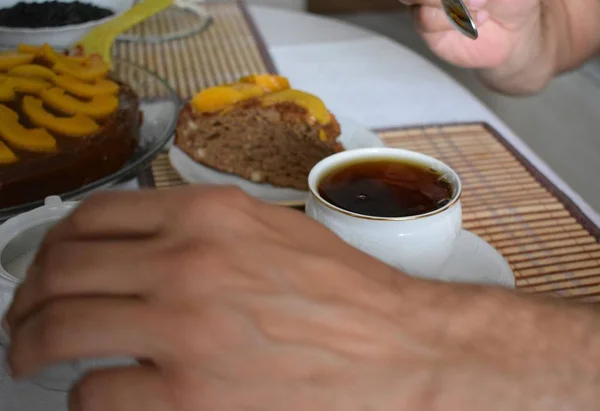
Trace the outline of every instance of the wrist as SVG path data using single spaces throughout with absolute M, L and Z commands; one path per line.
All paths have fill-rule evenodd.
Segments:
M 419 395 L 412 409 L 483 409 L 489 407 L 490 395 L 495 395 L 497 409 L 526 409 L 534 411 L 549 411 L 569 409 L 586 410 L 596 409 L 600 398 L 599 382 L 600 339 L 599 312 L 589 307 L 582 307 L 551 299 L 524 296 L 498 289 L 414 281 L 404 284 L 395 323 L 406 335 L 401 340 L 418 342 L 421 355 L 427 355 L 436 365 L 431 374 L 418 375 L 412 380 L 424 383 L 426 395 Z M 406 344 L 399 352 L 406 353 Z

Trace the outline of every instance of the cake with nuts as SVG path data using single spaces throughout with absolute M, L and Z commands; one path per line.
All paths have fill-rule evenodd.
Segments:
M 48 45 L 39 47 L 22 45 L 16 51 L 0 54 L 0 208 L 20 205 L 76 189 L 118 171 L 133 154 L 136 148 L 141 120 L 138 97 L 130 87 L 110 77 L 108 65 L 98 56 L 67 56 L 57 52 Z
M 197 162 L 222 172 L 233 174 L 253 182 L 269 184 L 278 187 L 308 190 L 308 173 L 318 162 L 343 149 L 337 140 L 340 134 L 340 126 L 335 117 L 318 97 L 292 88 L 286 78 L 273 75 L 252 75 L 241 79 L 235 83 L 209 88 L 199 92 L 181 112 L 176 133 L 175 144 L 190 157 Z

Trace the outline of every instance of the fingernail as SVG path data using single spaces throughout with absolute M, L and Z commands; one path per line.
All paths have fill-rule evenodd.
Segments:
M 478 9 L 484 6 L 487 2 L 487 0 L 468 0 L 468 5 L 469 7 L 474 9 Z
M 489 18 L 489 12 L 486 10 L 481 10 L 477 12 L 476 21 L 477 19 L 477 24 L 481 24 L 480 25 L 486 22 Z

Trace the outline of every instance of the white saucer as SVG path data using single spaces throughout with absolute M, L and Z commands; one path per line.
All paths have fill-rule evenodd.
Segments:
M 288 205 L 303 205 L 306 200 L 308 193 L 305 191 L 275 187 L 268 184 L 257 184 L 231 174 L 223 173 L 194 161 L 176 146 L 172 146 L 169 152 L 170 163 L 184 181 L 193 184 L 236 185 L 249 194 L 266 202 Z M 380 138 L 374 133 L 363 126 L 350 119 L 341 116 L 337 116 L 342 132 L 339 140 L 346 150 L 361 148 L 380 147 L 384 145 Z
M 457 241 L 456 248 L 440 277 L 434 278 L 442 281 L 488 285 L 502 286 L 509 288 L 515 288 L 515 278 L 512 269 L 500 253 L 484 240 L 469 231 L 463 230 Z

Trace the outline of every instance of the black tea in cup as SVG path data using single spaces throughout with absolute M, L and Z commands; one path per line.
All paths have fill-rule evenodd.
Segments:
M 405 160 L 377 158 L 351 162 L 341 165 L 327 173 L 318 184 L 318 193 L 324 200 L 337 207 L 350 212 L 371 217 L 396 218 L 415 216 L 429 213 L 443 207 L 449 203 L 453 196 L 453 188 L 442 173 L 425 165 Z

